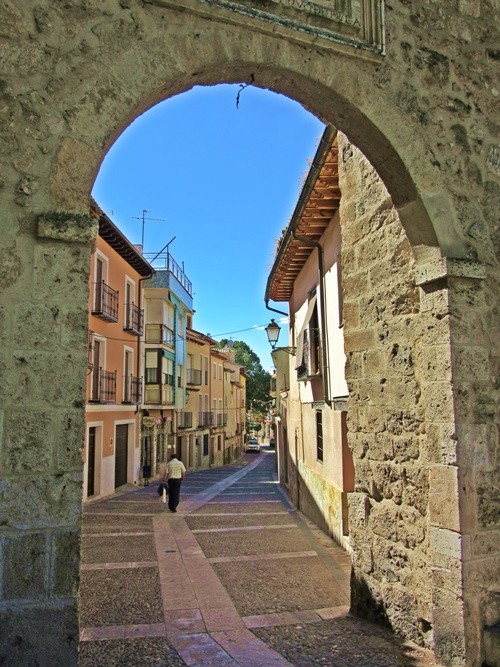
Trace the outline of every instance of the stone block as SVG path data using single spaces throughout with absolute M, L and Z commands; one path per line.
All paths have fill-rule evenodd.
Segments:
M 433 526 L 430 526 L 430 539 L 431 547 L 434 553 L 441 555 L 460 561 L 462 557 L 462 536 L 457 532 L 450 530 Z
M 81 514 L 82 490 L 82 482 L 83 470 L 78 473 L 59 473 L 54 476 L 47 474 L 27 475 L 17 478 L 0 479 L 0 524 L 6 528 L 29 529 L 64 526 L 73 528 L 79 525 Z
M 459 492 L 458 469 L 456 466 L 452 466 L 432 465 L 429 471 L 429 516 L 431 525 L 442 528 L 445 528 L 455 532 L 459 532 L 461 528 L 459 501 Z
M 58 471 L 73 471 L 80 474 L 82 470 L 82 453 L 85 434 L 85 415 L 83 409 L 64 412 L 59 413 L 57 436 L 54 440 L 54 446 L 55 466 Z
M 449 423 L 454 421 L 454 409 L 453 398 L 450 383 L 446 382 L 434 382 L 426 384 L 425 391 L 425 399 L 426 409 L 425 413 L 426 419 L 430 422 L 445 422 Z
M 46 604 L 42 606 L 33 605 L 29 608 L 5 607 L 0 611 L 0 663 L 14 667 L 24 667 L 31 665 L 77 667 L 78 661 L 78 628 L 76 600 L 66 601 L 61 603 Z
M 367 525 L 371 509 L 370 501 L 367 494 L 354 492 L 349 494 L 348 493 L 349 516 L 349 525 L 351 529 L 358 528 L 364 529 Z
M 371 509 L 370 516 L 369 527 L 372 533 L 391 541 L 398 542 L 398 527 L 400 514 L 400 510 L 393 502 L 387 501 L 383 501 L 373 505 Z
M 55 212 L 48 212 L 38 217 L 38 236 L 44 238 L 61 241 L 76 243 L 94 244 L 98 229 L 98 222 L 95 218 L 85 215 L 75 213 Z
M 27 410 L 11 409 L 6 410 L 5 429 L 5 435 L 3 444 L 2 463 L 1 467 L 10 474 L 27 472 L 46 471 L 53 466 L 53 440 L 56 427 L 56 414 L 31 410 Z
M 483 528 L 496 528 L 500 527 L 500 505 L 499 501 L 500 495 L 500 477 L 497 469 L 478 470 L 476 474 L 477 496 L 478 500 L 477 517 L 479 526 Z
M 88 285 L 90 269 L 90 248 L 82 244 L 65 244 L 54 241 L 46 241 L 35 245 L 33 271 L 34 286 L 40 298 L 45 298 L 57 303 L 61 306 L 65 303 L 87 303 Z
M 463 381 L 468 382 L 473 378 L 478 380 L 488 375 L 490 362 L 488 350 L 484 347 L 478 346 L 459 347 L 453 346 L 454 377 L 454 381 L 459 383 Z
M 45 302 L 28 302 L 17 305 L 14 311 L 13 326 L 16 333 L 15 339 L 16 347 L 21 350 L 46 349 L 50 349 L 60 342 L 61 336 L 61 323 L 62 315 L 60 306 L 56 304 L 52 304 Z
M 50 545 L 47 533 L 43 532 L 14 537 L 5 538 L 3 550 L 4 554 L 2 575 L 4 600 L 33 600 L 44 598 L 48 591 L 48 576 Z
M 426 519 L 417 509 L 403 505 L 399 514 L 398 519 L 397 533 L 400 541 L 407 549 L 415 549 L 423 543 L 426 537 Z
M 80 535 L 79 531 L 57 531 L 52 536 L 52 550 L 53 558 L 51 578 L 51 594 L 56 597 L 72 597 L 77 595 L 79 583 L 80 559 Z
M 47 351 L 25 352 L 16 349 L 11 356 L 0 358 L 0 369 L 5 372 L 4 392 L 7 397 L 18 405 L 29 406 L 36 404 L 42 409 L 48 405 L 53 406 L 59 405 L 64 406 L 72 402 L 80 405 L 84 404 L 87 363 L 87 356 L 82 351 L 72 350 L 66 351 L 59 348 L 54 350 L 54 355 Z M 46 382 L 40 382 L 40 378 L 44 378 Z M 67 372 L 70 367 L 72 372 Z
M 371 348 L 375 346 L 375 334 L 371 329 L 364 330 L 352 331 L 345 334 L 344 343 L 346 352 L 350 352 L 363 351 Z
M 463 665 L 467 664 L 465 656 L 466 651 L 465 642 L 465 637 L 463 601 L 460 595 L 446 589 L 433 587 L 434 621 L 434 648 L 437 659 L 445 664 L 452 664 Z
M 82 308 L 65 308 L 63 313 L 62 322 L 61 342 L 64 347 L 75 347 L 87 351 L 88 345 L 88 308 L 80 307 Z

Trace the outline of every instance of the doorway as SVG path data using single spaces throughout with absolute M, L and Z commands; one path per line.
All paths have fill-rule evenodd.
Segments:
M 128 474 L 128 438 L 129 424 L 117 424 L 115 434 L 115 488 L 125 485 L 127 482 Z

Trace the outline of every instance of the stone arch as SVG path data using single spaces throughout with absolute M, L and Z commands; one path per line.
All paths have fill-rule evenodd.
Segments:
M 302 72 L 252 61 L 241 64 L 241 55 L 234 54 L 236 65 L 228 62 L 203 63 L 203 72 L 188 72 L 164 82 L 157 76 L 147 82 L 151 88 L 139 89 L 137 99 L 120 100 L 121 81 L 116 91 L 98 79 L 84 97 L 76 103 L 74 111 L 75 133 L 71 136 L 62 136 L 57 152 L 51 186 L 55 210 L 81 210 L 106 151 L 129 123 L 152 106 L 198 85 L 215 85 L 220 82 L 229 83 L 245 82 L 286 96 L 298 102 L 323 121 L 341 129 L 369 160 L 382 178 L 396 206 L 417 260 L 441 257 L 463 258 L 472 254 L 456 224 L 456 214 L 434 167 L 428 149 L 420 137 L 413 136 L 410 148 L 401 137 L 407 129 L 407 117 L 403 114 L 392 113 L 385 108 L 382 94 L 376 102 L 372 96 L 365 110 L 356 94 L 346 86 L 327 86 L 323 81 L 306 76 Z M 91 128 L 95 117 L 93 107 L 100 88 L 118 102 L 108 110 L 107 117 L 101 117 L 103 149 L 91 146 L 92 134 L 81 133 L 79 128 Z M 425 248 L 434 252 L 418 253 Z M 82 174 L 82 165 L 87 166 Z
M 337 125 L 370 160 L 395 202 L 420 269 L 420 285 L 455 279 L 454 314 L 471 307 L 481 321 L 480 361 L 459 317 L 460 337 L 456 355 L 479 376 L 490 377 L 487 329 L 491 319 L 480 302 L 481 292 L 469 283 L 485 276 L 483 268 L 465 260 L 492 258 L 488 233 L 480 228 L 468 234 L 471 213 L 463 199 L 469 182 L 461 175 L 459 192 L 451 181 L 456 175 L 442 166 L 465 158 L 471 151 L 461 125 L 445 106 L 441 89 L 453 90 L 449 60 L 456 56 L 453 39 L 443 46 L 446 56 L 421 48 L 439 18 L 437 9 L 410 16 L 411 7 L 401 7 L 386 16 L 391 55 L 386 57 L 335 44 L 279 26 L 272 28 L 190 0 L 177 3 L 161 0 L 137 3 L 132 0 L 66 3 L 65 7 L 29 0 L 20 7 L 6 0 L 0 9 L 0 24 L 7 39 L 3 96 L 10 116 L 3 138 L 6 168 L 1 187 L 5 204 L 0 279 L 6 316 L 0 324 L 4 344 L 0 359 L 6 379 L 2 442 L 3 508 L 2 552 L 13 563 L 26 564 L 26 550 L 38 553 L 36 589 L 28 591 L 16 579 L 16 566 L 3 568 L 2 629 L 9 636 L 13 620 L 3 621 L 16 607 L 15 631 L 26 637 L 35 636 L 41 661 L 74 664 L 76 616 L 74 600 L 78 566 L 78 519 L 81 478 L 79 448 L 83 433 L 82 380 L 78 371 L 86 366 L 86 266 L 94 232 L 86 215 L 90 189 L 107 148 L 133 119 L 151 106 L 194 85 L 244 81 L 282 93 L 301 103 L 323 120 Z M 444 457 L 434 474 L 437 489 L 451 489 L 456 513 L 459 504 L 473 534 L 477 514 L 474 504 L 477 480 L 455 474 L 461 459 Z M 461 519 L 454 516 L 452 526 L 438 511 L 435 540 L 440 554 L 462 564 Z M 469 654 L 478 665 L 480 625 L 488 615 L 476 613 L 477 601 L 469 595 L 466 601 L 474 621 L 469 630 Z M 459 588 L 437 601 L 443 609 L 453 601 L 451 631 L 465 636 Z M 498 167 L 495 149 L 467 167 L 477 185 L 488 176 L 487 169 Z M 475 94 L 487 113 L 488 103 L 478 91 L 484 82 L 469 71 L 464 97 Z M 485 600 L 488 579 L 472 565 L 468 573 Z M 36 342 L 15 332 L 28 321 L 41 332 Z M 488 423 L 480 433 L 486 461 L 491 440 Z M 474 440 L 478 432 L 471 427 L 447 436 Z M 41 461 L 29 459 L 49 440 L 52 448 Z M 462 445 L 463 467 L 475 465 L 474 455 Z M 41 387 L 40 378 L 49 373 L 58 373 L 45 392 Z M 460 115 L 468 113 L 465 101 L 452 101 Z M 441 108 L 444 120 L 430 119 L 432 108 Z M 466 372 L 453 378 L 457 386 L 466 382 Z M 464 651 L 459 647 L 456 664 L 465 664 Z M 427 86 L 428 97 L 418 94 L 419 85 Z M 441 657 L 452 640 L 444 638 Z M 53 366 L 56 356 L 66 367 Z M 57 327 L 58 337 L 53 336 L 50 324 Z M 469 16 L 475 31 L 480 23 Z M 32 483 L 28 494 L 26 474 Z

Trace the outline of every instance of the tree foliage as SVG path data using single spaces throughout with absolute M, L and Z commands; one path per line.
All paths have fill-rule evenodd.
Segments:
M 269 372 L 265 371 L 262 366 L 259 358 L 255 352 L 243 341 L 231 341 L 232 346 L 236 353 L 235 358 L 236 363 L 244 366 L 248 376 L 246 393 L 247 405 L 248 409 L 253 408 L 254 414 L 263 414 L 267 410 L 270 399 L 269 393 L 271 376 Z M 219 342 L 218 347 L 226 347 L 229 341 L 224 339 Z

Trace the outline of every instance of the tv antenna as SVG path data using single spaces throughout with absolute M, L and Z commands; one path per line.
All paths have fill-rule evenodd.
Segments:
M 144 252 L 144 234 L 145 222 L 148 221 L 167 221 L 164 219 L 159 219 L 147 217 L 144 215 L 150 211 L 146 209 L 143 209 L 142 214 L 142 216 L 133 216 L 134 219 L 138 219 L 142 221 L 142 225 L 141 244 L 143 254 Z

